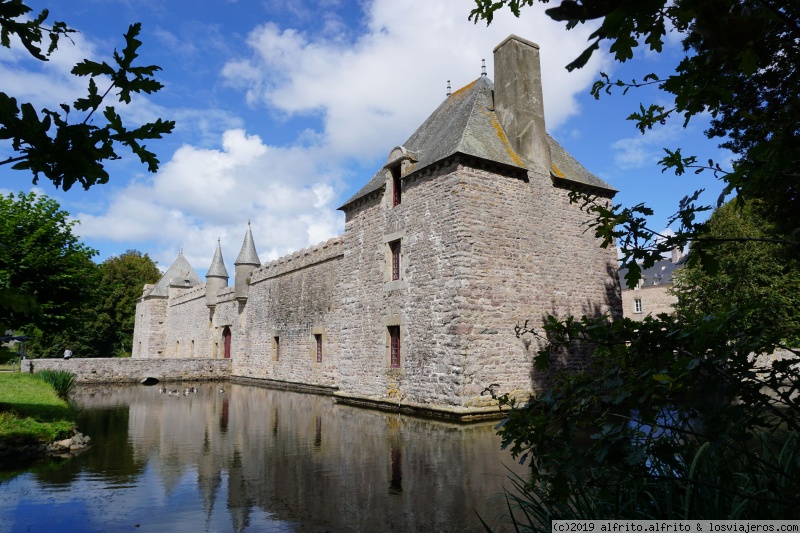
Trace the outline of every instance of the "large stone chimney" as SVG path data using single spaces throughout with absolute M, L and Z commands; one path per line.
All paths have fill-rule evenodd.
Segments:
M 539 48 L 537 44 L 514 35 L 510 35 L 494 49 L 494 98 L 495 112 L 498 117 L 508 139 L 515 151 L 525 159 L 530 170 L 549 176 L 551 169 L 550 151 L 546 136 L 541 79 Z

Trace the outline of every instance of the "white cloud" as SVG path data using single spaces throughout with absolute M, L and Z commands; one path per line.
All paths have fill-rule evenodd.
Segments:
M 545 109 L 549 130 L 554 130 L 579 109 L 574 96 L 587 90 L 604 61 L 598 54 L 583 70 L 569 74 L 563 67 L 584 50 L 591 28 L 581 27 L 569 32 L 545 16 L 539 7 L 528 9 L 521 19 L 500 12 L 490 27 L 467 21 L 472 1 L 377 0 L 364 6 L 365 17 L 356 28 L 342 29 L 340 20 L 332 17 L 327 31 L 313 34 L 267 22 L 255 27 L 247 39 L 249 49 L 228 61 L 221 74 L 228 85 L 242 90 L 242 96 L 255 109 L 266 108 L 272 115 L 288 120 L 297 117 L 320 119 L 286 145 L 272 145 L 232 124 L 220 137 L 211 128 L 202 147 L 185 144 L 177 150 L 155 176 L 144 177 L 114 195 L 105 214 L 80 214 L 82 237 L 125 242 L 153 241 L 158 250 L 147 250 L 162 266 L 171 264 L 179 247 L 194 266 L 201 271 L 209 265 L 217 236 L 229 267 L 237 255 L 249 218 L 262 262 L 342 233 L 344 217 L 334 209 L 342 202 L 347 161 L 372 162 L 383 159 L 391 148 L 403 142 L 444 99 L 448 79 L 455 91 L 480 76 L 481 59 L 486 59 L 488 74 L 492 77 L 494 47 L 511 33 L 533 40 L 541 46 Z M 341 38 L 348 32 L 362 31 L 359 37 Z
M 155 176 L 131 185 L 114 196 L 107 211 L 99 216 L 81 212 L 77 216 L 82 222 L 78 230 L 82 237 L 123 242 L 154 241 L 161 250 L 150 253 L 161 265 L 170 264 L 180 246 L 196 268 L 204 269 L 210 261 L 215 239 L 221 237 L 225 257 L 231 262 L 236 256 L 250 218 L 253 223 L 253 231 L 262 260 L 268 260 L 339 234 L 343 229 L 343 222 L 336 210 L 335 178 L 316 166 L 313 150 L 302 148 L 279 148 L 265 145 L 259 137 L 240 130 L 229 130 L 222 136 L 220 149 L 205 149 L 187 145 L 180 148 Z
M 665 154 L 663 148 L 681 137 L 685 132 L 681 125 L 674 121 L 648 131 L 643 135 L 620 139 L 610 145 L 614 153 L 614 161 L 617 167 L 627 170 L 654 166 Z
M 245 89 L 248 103 L 289 114 L 318 114 L 322 115 L 325 143 L 333 156 L 370 160 L 403 141 L 444 98 L 447 80 L 451 80 L 454 91 L 480 76 L 480 61 L 485 58 L 490 77 L 493 69 L 492 48 L 512 32 L 530 39 L 541 45 L 545 108 L 549 129 L 553 130 L 578 111 L 575 95 L 586 90 L 599 69 L 601 61 L 597 56 L 587 68 L 570 74 L 563 68 L 584 49 L 591 29 L 583 27 L 568 32 L 544 15 L 539 7 L 529 9 L 523 18 L 517 19 L 507 12 L 499 13 L 490 27 L 466 20 L 473 3 L 468 0 L 453 0 L 440 2 L 376 0 L 368 7 L 366 32 L 351 44 L 267 22 L 253 30 L 248 40 L 252 55 L 227 62 L 222 74 L 232 86 Z

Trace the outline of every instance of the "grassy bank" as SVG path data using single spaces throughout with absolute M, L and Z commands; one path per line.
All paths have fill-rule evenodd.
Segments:
M 76 426 L 76 411 L 65 401 L 60 399 L 52 387 L 31 374 L 21 373 L 0 373 L 0 444 L 14 445 L 38 442 L 50 442 L 54 440 L 69 437 Z

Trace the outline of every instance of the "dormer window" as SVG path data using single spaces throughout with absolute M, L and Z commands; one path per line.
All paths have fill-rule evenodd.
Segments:
M 390 169 L 392 180 L 392 203 L 393 207 L 397 206 L 401 204 L 401 197 L 402 193 L 401 188 L 401 169 L 399 164 L 391 167 Z
M 384 169 L 388 172 L 386 189 L 391 195 L 391 206 L 396 207 L 402 203 L 402 188 L 401 177 L 404 172 L 407 176 L 412 170 L 417 159 L 416 155 L 401 146 L 396 146 L 389 154 Z

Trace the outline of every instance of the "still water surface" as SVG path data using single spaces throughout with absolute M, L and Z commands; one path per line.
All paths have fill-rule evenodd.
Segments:
M 507 483 L 507 466 L 521 474 L 525 472 L 502 450 L 492 424 L 457 425 L 338 405 L 328 397 L 233 384 L 199 383 L 197 393 L 175 396 L 159 393 L 159 386 L 97 386 L 80 388 L 74 397 L 82 409 L 80 430 L 93 438 L 92 448 L 72 460 L 49 461 L 0 484 L 0 531 L 107 532 L 111 531 L 218 532 L 238 531 L 359 532 L 466 532 L 483 530 L 476 513 L 500 530 L 507 530 L 500 517 L 506 505 L 501 493 Z M 184 389 L 186 383 L 166 387 Z

